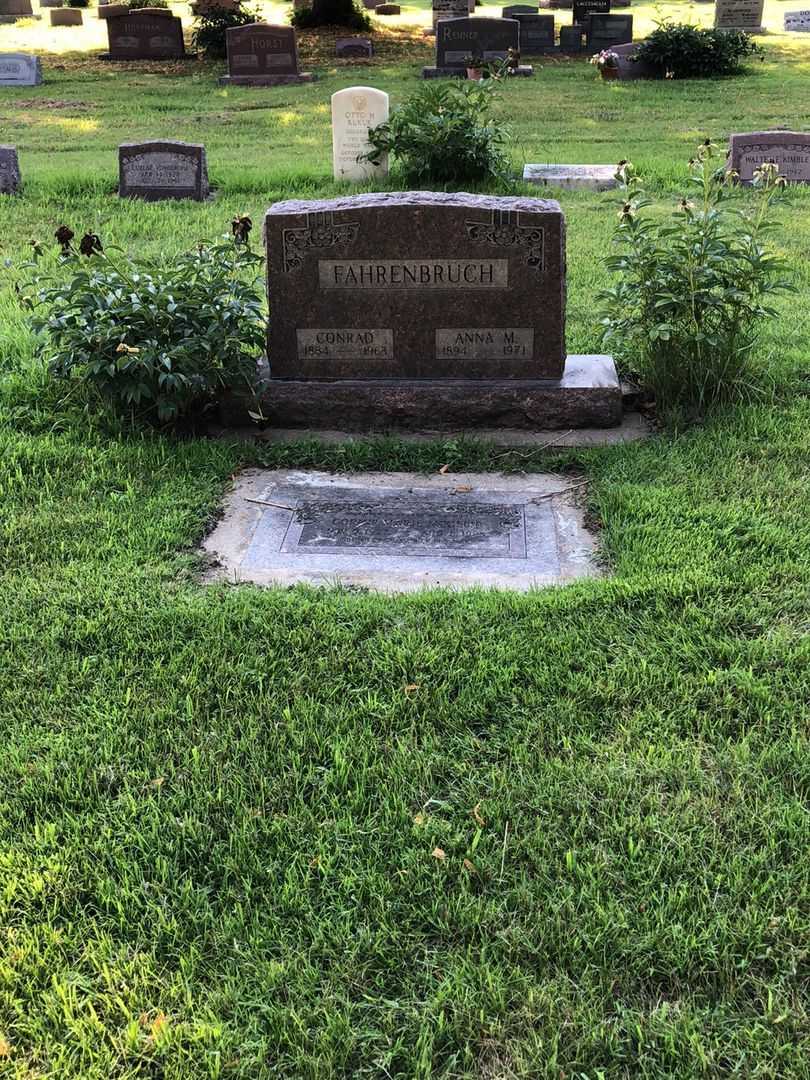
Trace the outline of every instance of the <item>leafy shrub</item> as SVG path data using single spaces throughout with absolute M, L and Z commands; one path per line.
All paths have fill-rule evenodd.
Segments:
M 367 13 L 356 5 L 355 0 L 313 0 L 312 6 L 293 13 L 291 19 L 292 25 L 298 29 L 304 29 L 322 26 L 345 26 L 357 30 L 365 30 L 370 28 L 371 21 Z
M 251 24 L 257 22 L 257 14 L 241 7 L 235 10 L 211 6 L 195 17 L 191 41 L 193 48 L 211 58 L 221 58 L 226 56 L 226 33 L 228 29 Z
M 504 178 L 509 163 L 502 149 L 508 135 L 507 130 L 491 118 L 495 91 L 500 82 L 498 76 L 479 82 L 452 79 L 427 81 L 393 113 L 389 121 L 371 129 L 368 136 L 372 149 L 365 157 L 375 163 L 387 152 L 394 155 L 407 184 L 464 184 Z
M 741 210 L 735 204 L 740 193 L 733 176 L 712 163 L 713 147 L 707 141 L 690 164 L 691 197 L 682 198 L 672 217 L 655 220 L 642 211 L 651 204 L 631 164 L 623 163 L 619 174 L 628 188 L 615 238 L 623 253 L 605 260 L 607 267 L 621 279 L 598 298 L 605 304 L 603 340 L 620 356 L 630 361 L 664 408 L 679 406 L 702 409 L 740 395 L 746 389 L 754 347 L 762 320 L 777 314 L 767 301 L 774 293 L 793 288 L 785 276 L 787 266 L 765 247 L 762 238 L 770 227 L 766 214 L 784 183 L 774 165 L 763 165 L 754 178 L 754 200 Z
M 210 403 L 219 390 L 240 383 L 251 384 L 258 353 L 263 349 L 265 323 L 256 269 L 262 258 L 251 252 L 248 242 L 251 221 L 245 217 L 233 220 L 234 240 L 211 245 L 201 244 L 194 250 L 157 263 L 139 262 L 119 251 L 104 250 L 97 235 L 87 232 L 76 250 L 72 230 L 62 225 L 56 235 L 62 250 L 54 266 L 36 244 L 30 277 L 20 291 L 23 304 L 33 312 L 33 326 L 39 337 L 38 350 L 56 377 L 77 381 L 97 392 L 104 403 L 134 417 L 165 422 Z
M 665 77 L 681 79 L 733 75 L 740 71 L 742 59 L 751 56 L 763 56 L 763 51 L 746 32 L 701 28 L 690 24 L 662 21 L 647 38 L 639 42 L 635 58 L 660 70 Z

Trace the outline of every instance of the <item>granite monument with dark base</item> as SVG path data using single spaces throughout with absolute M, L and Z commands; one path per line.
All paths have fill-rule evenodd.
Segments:
M 108 33 L 109 53 L 103 58 L 113 61 L 176 59 L 185 57 L 182 25 L 181 20 L 173 16 L 170 10 L 145 8 L 134 10 L 128 13 L 107 18 L 106 23 Z
M 591 14 L 585 24 L 587 49 L 593 53 L 612 48 L 617 45 L 633 42 L 633 15 L 615 15 Z
M 228 63 L 228 74 L 219 80 L 221 85 L 254 86 L 268 86 L 304 83 L 314 81 L 312 73 L 300 72 L 296 33 L 292 27 L 266 24 L 252 24 L 247 26 L 230 28 L 226 33 L 226 43 Z
M 179 199 L 204 200 L 209 194 L 205 146 L 175 141 L 154 141 L 138 144 L 123 144 L 119 146 L 119 196 L 123 198 L 136 198 L 148 201 Z
M 510 49 L 518 53 L 520 45 L 520 23 L 515 19 L 496 19 L 480 17 L 466 17 L 455 19 L 443 19 L 436 26 L 436 66 L 423 68 L 422 74 L 425 79 L 445 76 L 466 77 L 469 57 L 478 57 L 486 63 L 506 59 Z M 515 70 L 516 75 L 533 76 L 532 66 L 522 65 Z
M 288 201 L 271 206 L 265 218 L 271 319 L 268 340 L 269 375 L 261 395 L 261 411 L 274 425 L 352 430 L 425 429 L 444 430 L 471 427 L 563 428 L 616 425 L 621 419 L 621 391 L 610 357 L 565 357 L 565 222 L 557 202 L 528 198 L 424 192 L 390 192 L 315 201 Z
M 517 13 L 513 16 L 519 23 L 519 50 L 522 57 L 529 56 L 542 56 L 555 51 L 555 17 L 550 14 L 525 14 Z

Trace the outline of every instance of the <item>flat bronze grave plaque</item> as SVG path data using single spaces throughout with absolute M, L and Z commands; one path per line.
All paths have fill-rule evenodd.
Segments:
M 425 476 L 410 474 L 364 474 L 347 478 L 318 472 L 252 471 L 244 473 L 229 500 L 225 517 L 204 545 L 217 558 L 219 569 L 208 577 L 269 584 L 309 583 L 362 585 L 386 591 L 407 591 L 430 586 L 472 587 L 477 585 L 524 589 L 597 573 L 592 561 L 593 541 L 585 529 L 581 510 L 564 497 L 569 484 L 565 477 Z

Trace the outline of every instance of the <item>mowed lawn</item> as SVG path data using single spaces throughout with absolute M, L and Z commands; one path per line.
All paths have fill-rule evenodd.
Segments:
M 273 447 L 135 434 L 101 423 L 45 375 L 12 290 L 31 238 L 47 242 L 60 222 L 146 254 L 175 251 L 224 232 L 236 211 L 260 218 L 274 199 L 342 191 L 331 179 L 328 96 L 341 86 L 370 83 L 403 100 L 432 51 L 405 18 L 427 22 L 426 4 L 381 32 L 373 65 L 337 66 L 311 35 L 302 41 L 303 65 L 321 76 L 314 85 L 249 91 L 218 88 L 220 64 L 106 66 L 46 26 L 0 27 L 0 51 L 48 39 L 43 87 L 0 90 L 0 142 L 18 145 L 26 190 L 0 204 L 0 1077 L 18 1080 L 160 1080 L 314 1078 L 779 1078 L 810 1076 L 808 1003 L 810 591 L 810 191 L 796 190 L 777 211 L 772 243 L 795 266 L 797 294 L 783 297 L 757 351 L 757 393 L 751 402 L 627 447 L 578 453 L 510 453 L 464 438 L 413 447 L 392 439 Z M 526 595 L 476 592 L 383 597 L 356 591 L 199 586 L 197 544 L 214 520 L 231 475 L 244 464 L 393 469 L 568 470 L 590 480 L 585 498 L 602 540 L 606 577 Z M 513 125 L 513 162 L 635 162 L 646 174 L 661 211 L 673 205 L 697 142 L 779 125 L 810 130 L 810 35 L 764 37 L 768 57 L 734 81 L 604 85 L 584 61 L 543 61 L 537 77 L 504 86 L 497 111 Z M 117 144 L 162 136 L 204 142 L 217 198 L 206 205 L 124 204 L 115 197 Z M 613 194 L 561 195 L 569 226 L 569 349 L 598 350 L 597 304 L 617 211 Z M 710 22 L 711 7 L 663 6 Z M 640 28 L 652 26 L 653 6 L 633 7 Z M 767 22 L 777 29 L 785 5 L 767 2 Z

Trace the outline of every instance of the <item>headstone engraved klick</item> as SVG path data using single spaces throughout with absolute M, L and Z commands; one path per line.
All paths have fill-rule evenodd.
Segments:
M 378 430 L 391 426 L 441 429 L 509 424 L 522 427 L 612 426 L 621 419 L 621 394 L 610 357 L 565 357 L 565 223 L 558 203 L 538 199 L 424 192 L 385 192 L 327 200 L 283 202 L 269 208 L 265 221 L 271 318 L 268 339 L 269 379 L 261 410 L 280 426 Z
M 300 72 L 296 33 L 292 27 L 265 24 L 252 24 L 247 26 L 230 28 L 226 34 L 226 43 L 228 63 L 228 75 L 220 79 L 221 85 L 268 86 L 309 82 L 313 80 L 313 74 Z
M 175 199 L 189 199 L 200 201 L 208 197 L 209 191 L 205 150 L 202 145 L 171 141 L 156 141 L 138 144 L 122 144 L 119 148 L 119 195 L 123 198 L 136 198 L 148 201 L 157 201 Z
M 787 32 L 810 32 L 810 9 L 806 9 L 800 11 L 786 12 L 784 15 L 784 30 Z
M 577 25 L 586 25 L 588 20 L 592 14 L 609 14 L 611 9 L 611 0 L 573 0 L 573 23 Z
M 555 51 L 555 20 L 552 14 L 534 14 L 514 14 L 519 24 L 519 47 L 521 56 L 540 56 Z
M 109 52 L 107 58 L 111 60 L 141 60 L 174 59 L 185 57 L 185 52 L 181 19 L 174 17 L 169 10 L 143 8 L 125 14 L 107 18 L 106 23 L 108 34 Z
M 14 23 L 19 19 L 37 17 L 33 15 L 31 0 L 0 0 L 0 23 Z
M 333 173 L 336 180 L 362 181 L 386 176 L 388 172 L 388 155 L 382 155 L 377 166 L 368 161 L 359 162 L 358 157 L 369 151 L 368 133 L 369 129 L 387 121 L 389 116 L 389 98 L 387 93 L 371 87 L 358 86 L 344 89 L 333 94 L 331 99 L 333 150 Z
M 345 477 L 310 471 L 252 470 L 238 478 L 219 525 L 203 542 L 214 566 L 207 580 L 253 581 L 259 583 L 303 581 L 328 584 L 338 581 L 391 591 L 412 590 L 428 585 L 460 586 L 487 585 L 522 589 L 597 573 L 594 538 L 585 529 L 584 510 L 561 495 L 570 482 L 563 476 L 537 474 L 527 477 L 462 474 L 426 477 L 408 473 L 361 474 Z
M 612 48 L 617 45 L 631 43 L 633 39 L 633 15 L 613 15 L 591 14 L 586 23 L 586 29 L 587 49 L 593 53 Z
M 42 77 L 41 62 L 39 57 L 24 53 L 14 53 L 10 54 L 0 54 L 0 86 L 30 86 L 42 84 Z
M 423 68 L 423 78 L 464 75 L 468 66 L 467 59 L 472 56 L 479 57 L 487 63 L 506 59 L 510 49 L 519 50 L 520 40 L 520 23 L 515 19 L 495 19 L 480 17 L 441 20 L 436 31 L 436 66 Z M 533 74 L 532 66 L 522 65 L 517 70 L 517 74 L 528 76 Z
M 778 165 L 779 175 L 791 183 L 810 184 L 810 133 L 786 131 L 767 131 L 731 135 L 727 167 L 737 172 L 742 184 L 751 184 L 757 169 L 763 164 L 772 163 Z
M 467 0 L 433 0 L 432 7 L 432 13 L 433 29 L 435 30 L 439 21 L 445 19 L 453 19 L 467 17 L 469 14 L 469 5 Z
M 355 37 L 337 39 L 336 44 L 336 57 L 343 59 L 369 59 L 373 57 L 373 45 L 371 39 L 365 38 Z
M 738 30 L 744 30 L 750 33 L 765 33 L 762 23 L 764 7 L 764 0 L 717 0 L 715 8 L 715 27 L 719 29 Z
M 15 146 L 0 145 L 0 195 L 12 195 L 17 194 L 21 180 L 17 152 Z

